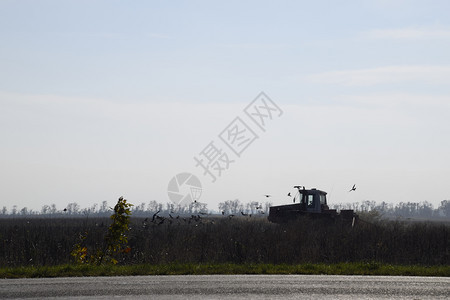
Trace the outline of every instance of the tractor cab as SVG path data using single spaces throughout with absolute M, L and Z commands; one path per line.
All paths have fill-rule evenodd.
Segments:
M 336 210 L 330 210 L 327 204 L 326 192 L 314 188 L 310 189 L 306 189 L 302 186 L 294 186 L 298 191 L 293 200 L 293 204 L 290 204 L 270 207 L 268 220 L 272 222 L 279 223 L 287 222 L 287 221 L 295 219 L 300 216 L 305 215 L 315 216 L 319 217 L 323 215 L 336 214 Z
M 309 190 L 305 189 L 305 187 L 295 186 L 298 190 L 298 199 L 300 206 L 300 211 L 311 213 L 321 213 L 325 210 L 329 209 L 327 205 L 326 195 L 327 193 L 323 191 L 313 188 Z M 295 196 L 293 202 L 297 200 Z

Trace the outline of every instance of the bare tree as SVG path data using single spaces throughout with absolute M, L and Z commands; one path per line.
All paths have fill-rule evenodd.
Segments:
M 154 200 L 153 200 L 149 202 L 147 206 L 147 210 L 151 212 L 155 212 L 158 211 L 158 203 Z
M 69 203 L 67 207 L 67 211 L 69 215 L 76 214 L 80 213 L 79 212 L 80 207 L 77 203 L 73 202 L 71 203 Z
M 442 202 L 441 200 L 441 204 L 439 208 L 439 209 L 445 217 L 450 217 L 450 201 L 448 200 L 443 200 Z
M 41 214 L 45 215 L 49 213 L 50 211 L 50 206 L 46 205 L 44 205 L 43 207 L 42 205 Z
M 102 201 L 101 208 L 100 206 L 99 212 L 101 213 L 105 213 L 109 211 L 108 205 L 107 201 Z
M 23 215 L 27 215 L 28 213 L 28 208 L 27 207 L 23 207 L 20 211 L 20 214 Z

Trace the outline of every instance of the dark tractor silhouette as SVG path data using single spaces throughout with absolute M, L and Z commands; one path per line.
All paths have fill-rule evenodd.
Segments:
M 310 189 L 306 189 L 302 186 L 294 186 L 298 191 L 294 198 L 294 204 L 291 204 L 275 206 L 270 207 L 268 220 L 275 223 L 285 223 L 296 219 L 302 217 L 308 216 L 312 218 L 323 218 L 333 220 L 348 222 L 354 225 L 358 217 L 353 210 L 341 210 L 338 213 L 336 209 L 329 209 L 327 203 L 326 192 L 314 188 Z M 295 204 L 297 196 L 299 202 Z

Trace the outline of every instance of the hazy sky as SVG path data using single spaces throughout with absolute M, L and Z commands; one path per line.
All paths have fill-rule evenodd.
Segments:
M 188 172 L 198 176 L 203 186 L 201 200 L 216 210 L 218 202 L 235 199 L 265 202 L 264 194 L 274 195 L 269 200 L 276 204 L 290 202 L 286 195 L 295 184 L 318 188 L 329 192 L 330 203 L 371 200 L 394 203 L 428 201 L 437 206 L 441 200 L 450 199 L 450 2 L 393 0 L 365 1 L 0 1 L 0 206 L 39 209 L 44 205 L 55 203 L 60 210 L 72 201 L 86 207 L 105 200 L 112 203 L 122 195 L 132 203 L 168 202 L 168 183 L 177 173 Z M 218 137 L 237 116 L 257 137 L 238 157 Z M 195 161 L 212 141 L 232 162 L 214 182 Z M 263 90 L 282 112 L 266 122 L 264 132 L 243 111 Z M 354 183 L 357 191 L 347 193 Z

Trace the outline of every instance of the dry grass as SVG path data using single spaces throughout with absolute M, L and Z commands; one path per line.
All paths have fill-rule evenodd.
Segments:
M 173 264 L 212 265 L 232 264 L 239 265 L 295 265 L 320 264 L 333 265 L 345 262 L 353 263 L 374 262 L 384 265 L 401 265 L 448 266 L 449 256 L 450 226 L 436 223 L 407 223 L 371 220 L 374 223 L 361 222 L 353 228 L 347 224 L 334 223 L 323 221 L 300 220 L 286 225 L 271 224 L 264 218 L 227 217 L 219 218 L 176 218 L 168 220 L 159 225 L 147 218 L 131 218 L 131 229 L 129 235 L 129 244 L 132 250 L 120 258 L 119 265 L 169 265 Z M 102 242 L 110 221 L 108 218 L 75 219 L 24 219 L 0 219 L 0 266 L 5 267 L 31 266 L 36 267 L 61 265 L 73 263 L 70 253 L 77 242 L 80 233 L 88 232 L 88 237 L 84 242 L 86 247 L 95 248 Z

